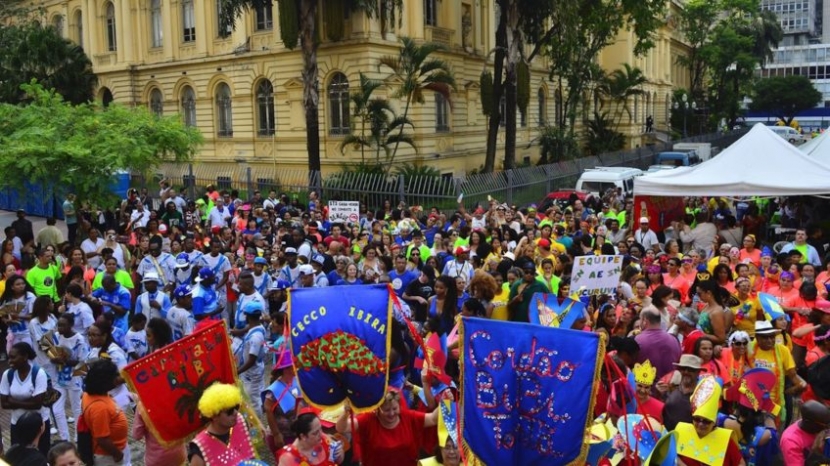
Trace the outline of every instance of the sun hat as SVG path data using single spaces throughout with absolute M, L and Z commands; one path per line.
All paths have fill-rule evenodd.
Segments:
M 698 370 L 702 370 L 702 361 L 700 357 L 694 355 L 688 354 L 683 354 L 680 358 L 679 362 L 672 364 L 676 367 L 683 368 L 689 368 Z
M 763 320 L 765 321 L 755 321 L 755 332 L 756 336 L 759 335 L 764 335 L 777 334 L 780 330 L 773 327 L 769 321 Z

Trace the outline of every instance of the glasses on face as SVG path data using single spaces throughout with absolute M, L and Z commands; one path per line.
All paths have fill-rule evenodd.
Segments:
M 228 408 L 223 411 L 224 413 L 225 414 L 229 416 L 234 414 L 239 411 L 240 405 L 235 405 L 234 407 Z
M 748 341 L 735 341 L 731 344 L 734 346 L 744 346 L 748 345 Z
M 680 372 L 691 373 L 697 373 L 698 371 L 698 369 L 687 367 L 678 367 L 678 369 Z
M 713 424 L 713 421 L 700 417 L 693 417 L 692 420 L 694 424 L 706 425 L 707 426 Z

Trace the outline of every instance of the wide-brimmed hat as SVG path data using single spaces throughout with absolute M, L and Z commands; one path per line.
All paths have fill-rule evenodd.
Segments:
M 680 358 L 679 362 L 672 364 L 676 367 L 689 368 L 698 370 L 702 370 L 702 361 L 700 357 L 694 355 L 688 354 L 683 354 Z
M 770 322 L 765 320 L 766 321 L 755 321 L 755 335 L 765 335 L 776 334 L 781 330 L 774 328 Z

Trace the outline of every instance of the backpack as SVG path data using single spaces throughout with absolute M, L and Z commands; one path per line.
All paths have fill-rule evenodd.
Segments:
M 47 376 L 47 388 L 43 398 L 43 406 L 50 407 L 56 403 L 61 397 L 61 393 L 52 386 L 52 380 Z M 38 365 L 34 364 L 33 363 L 31 371 L 32 376 L 30 380 L 34 388 L 35 381 L 38 374 L 41 369 Z M 7 372 L 7 382 L 11 387 L 16 369 L 9 369 Z

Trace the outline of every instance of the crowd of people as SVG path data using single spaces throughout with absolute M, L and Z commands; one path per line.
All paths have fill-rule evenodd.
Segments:
M 272 191 L 242 199 L 236 191 L 219 191 L 210 186 L 202 196 L 188 201 L 164 180 L 156 200 L 132 190 L 118 208 L 102 212 L 83 208 L 71 194 L 63 205 L 69 236 L 66 241 L 52 218 L 36 236 L 23 210 L 2 241 L 0 305 L 9 368 L 0 379 L 0 404 L 11 412 L 10 439 L 4 458 L 11 464 L 78 464 L 86 449 L 71 446 L 89 438 L 95 465 L 130 465 L 129 439 L 144 442 L 144 465 L 239 464 L 256 456 L 252 435 L 261 435 L 277 464 L 458 465 L 465 461 L 458 436 L 447 431 L 438 413 L 442 402 L 458 402 L 460 341 L 452 339 L 461 316 L 528 323 L 536 292 L 554 294 L 561 302 L 574 296 L 569 283 L 575 257 L 587 255 L 619 255 L 623 257 L 621 279 L 616 293 L 589 297 L 585 313 L 571 328 L 603 334 L 607 352 L 592 417 L 613 424 L 633 413 L 654 421 L 657 430 L 676 433 L 683 465 L 821 464 L 827 461 L 830 414 L 830 301 L 830 260 L 820 226 L 805 223 L 807 216 L 799 201 L 687 199 L 685 218 L 655 232 L 652 219 L 635 217 L 633 200 L 615 191 L 581 200 L 577 195 L 546 207 L 509 205 L 493 200 L 468 210 L 460 202 L 454 212 L 387 202 L 375 210 L 362 205 L 358 222 L 331 222 L 326 202 L 310 191 L 306 201 Z M 289 289 L 387 283 L 397 295 L 409 322 L 394 321 L 388 393 L 375 413 L 353 416 L 348 402 L 337 411 L 321 411 L 304 403 L 284 337 Z M 151 354 L 218 318 L 226 321 L 242 387 L 216 384 L 204 392 L 198 406 L 206 427 L 191 441 L 172 448 L 161 444 L 148 424 L 141 400 L 129 391 L 119 373 L 128 363 Z M 446 336 L 445 365 L 427 365 L 412 332 Z M 779 210 L 796 230 L 793 240 L 775 245 L 765 235 L 768 215 Z M 614 464 L 636 465 L 646 461 L 634 440 L 616 436 Z M 242 404 L 249 405 L 267 428 L 255 434 L 239 411 Z M 720 459 L 714 463 L 688 445 L 703 445 Z

